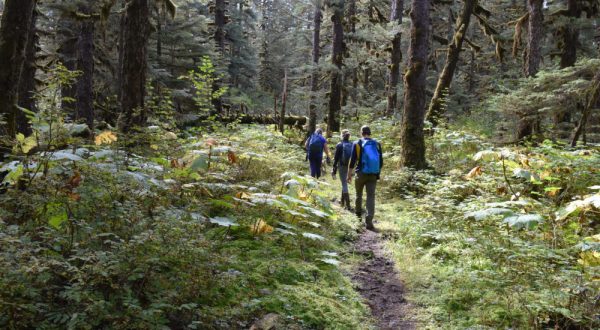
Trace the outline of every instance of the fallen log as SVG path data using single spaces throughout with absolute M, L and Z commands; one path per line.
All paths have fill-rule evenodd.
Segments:
M 215 116 L 191 114 L 184 114 L 178 117 L 178 125 L 183 128 L 189 127 L 200 126 L 204 125 L 208 121 L 215 121 L 223 123 L 229 123 L 238 122 L 242 124 L 262 124 L 266 125 L 273 124 L 279 124 L 279 118 L 272 116 L 244 115 L 235 116 Z M 307 124 L 307 118 L 303 116 L 286 116 L 283 123 L 291 128 L 303 129 L 303 126 Z

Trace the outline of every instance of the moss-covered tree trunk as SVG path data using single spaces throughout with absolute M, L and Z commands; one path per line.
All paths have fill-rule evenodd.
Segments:
M 453 37 L 448 46 L 445 64 L 438 79 L 434 94 L 430 103 L 427 115 L 427 119 L 436 127 L 444 115 L 446 108 L 445 103 L 460 56 L 461 49 L 470 23 L 470 19 L 476 4 L 478 0 L 465 0 L 462 12 L 458 19 Z
M 309 110 L 308 134 L 312 134 L 315 131 L 317 118 L 316 94 L 318 90 L 318 86 L 319 74 L 318 65 L 320 57 L 320 35 L 322 19 L 322 12 L 320 4 L 318 1 L 315 5 L 313 20 L 314 25 L 313 34 L 312 61 L 313 68 L 311 74 L 311 90 Z
M 588 101 L 583 111 L 582 116 L 573 134 L 571 141 L 571 146 L 574 147 L 576 146 L 577 142 L 583 133 L 584 133 L 585 127 L 590 116 L 591 112 L 597 105 L 598 101 L 600 98 L 600 71 L 598 71 L 595 76 L 592 82 L 592 86 L 590 96 L 588 97 Z
M 70 71 L 77 71 L 77 37 L 78 24 L 72 16 L 70 11 L 64 11 L 58 20 L 57 24 L 58 40 L 59 44 L 58 53 L 58 57 L 63 66 Z M 76 96 L 76 88 L 75 84 L 63 84 L 61 87 L 61 108 L 71 116 L 76 117 L 76 106 L 75 102 Z
M 0 127 L 0 134 L 5 134 L 11 137 L 15 135 L 17 131 L 16 121 L 18 110 L 17 104 L 19 99 L 18 95 L 19 83 L 25 59 L 27 43 L 31 21 L 37 0 L 6 0 L 0 28 L 0 114 L 6 123 Z
M 123 53 L 122 66 L 120 71 L 121 79 L 121 108 L 120 129 L 126 133 L 131 127 L 145 124 L 147 117 L 144 100 L 146 92 L 147 60 L 147 47 L 150 30 L 150 23 L 149 18 L 150 10 L 148 0 L 132 0 L 127 7 L 122 27 L 123 31 Z
M 19 88 L 18 93 L 19 99 L 18 103 L 20 107 L 35 112 L 37 111 L 36 103 L 34 98 L 37 86 L 35 78 L 37 69 L 36 58 L 38 47 L 38 36 L 36 26 L 38 14 L 36 9 L 34 10 L 32 15 L 25 53 L 25 62 L 24 62 L 19 83 Z M 31 132 L 31 128 L 25 113 L 21 111 L 17 111 L 16 121 L 17 131 L 29 135 Z
M 400 66 L 402 58 L 401 43 L 401 33 L 399 30 L 394 36 L 392 43 L 390 66 L 390 69 L 388 81 L 387 106 L 386 112 L 389 116 L 397 111 L 397 90 L 400 77 Z M 390 22 L 397 22 L 398 26 L 402 24 L 402 13 L 404 4 L 403 0 L 392 0 Z
M 525 77 L 534 77 L 538 73 L 541 59 L 541 45 L 543 34 L 543 0 L 528 0 L 527 4 L 528 8 L 528 23 L 527 46 L 525 53 L 524 70 Z M 540 122 L 537 114 L 525 113 L 520 115 L 517 131 L 517 139 L 522 140 L 532 135 L 540 130 Z
M 566 14 L 569 18 L 569 22 L 566 26 L 562 27 L 562 42 L 560 63 L 560 67 L 564 68 L 572 66 L 576 63 L 577 57 L 577 49 L 579 41 L 579 31 L 576 20 L 581 16 L 581 10 L 577 0 L 567 0 L 567 10 Z
M 402 162 L 403 166 L 419 169 L 423 169 L 427 166 L 425 156 L 425 145 L 423 128 L 424 124 L 426 97 L 426 79 L 429 50 L 430 18 L 429 16 L 430 4 L 429 0 L 412 0 L 410 40 L 408 66 L 408 70 L 404 77 L 405 94 L 404 97 L 404 108 L 401 132 Z
M 328 119 L 327 136 L 330 137 L 336 132 L 340 131 L 340 124 L 341 102 L 342 84 L 343 46 L 343 26 L 344 0 L 331 0 L 330 5 L 333 11 L 332 19 L 333 27 L 333 36 L 331 62 L 334 68 L 331 73 Z
M 84 120 L 87 125 L 92 129 L 94 124 L 94 92 L 93 88 L 94 66 L 94 56 L 95 50 L 94 43 L 95 23 L 93 19 L 89 18 L 81 21 L 77 43 L 77 69 L 81 72 L 76 85 L 76 99 L 77 117 Z M 89 4 L 82 4 L 79 8 L 80 12 L 86 15 L 92 15 L 92 10 Z
M 524 71 L 526 77 L 535 77 L 539 69 L 541 58 L 541 50 L 543 34 L 543 14 L 542 10 L 543 4 L 543 0 L 528 0 L 528 10 L 529 16 L 528 23 L 527 48 L 525 56 Z
M 285 125 L 284 126 L 285 120 L 286 110 L 287 100 L 288 80 L 287 69 L 285 69 L 284 72 L 284 78 L 282 96 L 282 105 L 280 113 L 279 124 L 279 130 L 282 134 L 284 133 Z

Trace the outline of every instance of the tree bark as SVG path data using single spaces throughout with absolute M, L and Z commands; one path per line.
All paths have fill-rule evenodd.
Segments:
M 392 44 L 389 79 L 388 82 L 387 109 L 386 111 L 387 115 L 391 115 L 397 111 L 397 88 L 400 76 L 400 66 L 402 58 L 401 43 L 401 32 L 397 32 L 393 37 Z M 390 22 L 397 22 L 399 26 L 402 24 L 403 0 L 392 0 Z
M 147 47 L 150 28 L 150 23 L 149 19 L 150 11 L 148 0 L 132 0 L 126 10 L 123 28 L 123 61 L 121 71 L 121 100 L 122 116 L 120 124 L 120 129 L 125 132 L 134 126 L 139 126 L 145 124 L 147 117 L 144 100 L 146 92 L 147 58 Z
M 319 74 L 318 65 L 320 57 L 320 34 L 322 19 L 322 12 L 319 2 L 315 5 L 313 21 L 314 20 L 313 40 L 312 57 L 312 64 L 313 66 L 311 76 L 311 90 L 309 112 L 308 135 L 312 134 L 316 129 L 317 113 L 316 98 L 316 94 L 318 90 L 318 79 Z
M 35 112 L 37 111 L 35 99 L 36 85 L 35 75 L 37 70 L 36 57 L 38 46 L 38 37 L 36 27 L 37 19 L 38 15 L 36 10 L 34 9 L 32 16 L 29 30 L 25 55 L 25 61 L 23 66 L 19 83 L 19 89 L 18 93 L 19 99 L 18 103 L 20 107 Z M 31 134 L 31 127 L 24 112 L 18 110 L 16 118 L 16 123 L 17 131 L 26 135 Z
M 445 64 L 439 77 L 434 94 L 430 103 L 427 115 L 427 119 L 432 123 L 434 127 L 438 125 L 445 111 L 445 101 L 448 94 L 457 65 L 460 58 L 460 54 L 465 37 L 470 23 L 470 19 L 477 2 L 476 0 L 465 0 L 462 12 L 457 21 L 455 31 L 451 41 L 448 46 Z
M 525 54 L 524 73 L 526 77 L 535 77 L 538 72 L 541 58 L 541 44 L 543 32 L 543 15 L 542 10 L 543 4 L 543 0 L 527 0 L 528 11 L 529 15 L 528 24 L 527 48 Z M 539 119 L 537 115 L 526 114 L 522 114 L 519 119 L 517 131 L 517 140 L 522 140 L 527 138 L 532 135 L 537 131 L 539 131 L 540 125 Z
M 542 13 L 543 0 L 528 0 L 528 11 L 529 13 L 528 28 L 527 51 L 526 51 L 524 72 L 526 77 L 535 77 L 535 76 L 539 70 L 540 61 L 542 56 L 541 53 L 541 44 L 543 33 L 543 11 Z
M 430 0 L 413 0 L 411 14 L 411 36 L 409 50 L 408 70 L 404 77 L 405 92 L 404 99 L 404 108 L 401 131 L 402 161 L 402 166 L 418 169 L 426 169 L 424 132 L 423 132 L 425 112 L 426 94 L 426 79 L 429 50 L 430 18 L 429 14 L 430 6 Z
M 94 122 L 94 92 L 93 88 L 94 66 L 94 58 L 95 48 L 94 43 L 95 23 L 93 19 L 89 18 L 80 22 L 80 29 L 77 44 L 77 67 L 81 74 L 78 78 L 76 86 L 76 92 L 77 118 L 84 119 L 89 128 L 93 130 Z M 89 5 L 81 5 L 79 9 L 83 14 L 92 15 L 92 10 Z
M 70 71 L 77 71 L 77 42 L 78 38 L 77 34 L 78 30 L 77 24 L 73 18 L 66 13 L 63 14 L 58 21 L 58 27 L 59 41 L 60 45 L 58 49 L 58 57 L 64 67 Z M 76 86 L 73 82 L 72 84 L 63 84 L 61 87 L 61 108 L 72 117 L 77 117 L 75 100 L 77 95 Z
M 6 0 L 0 28 L 0 116 L 3 116 L 7 124 L 0 126 L 0 134 L 5 134 L 11 137 L 15 136 L 17 130 L 16 119 L 19 111 L 17 104 L 19 99 L 18 94 L 19 82 L 25 60 L 25 54 L 31 21 L 37 0 Z
M 284 133 L 284 124 L 286 111 L 287 91 L 288 79 L 287 72 L 287 68 L 284 73 L 284 79 L 282 95 L 282 105 L 280 114 L 279 129 L 282 134 Z
M 332 20 L 333 26 L 333 38 L 331 64 L 336 67 L 332 70 L 331 77 L 330 92 L 328 118 L 327 137 L 333 136 L 333 132 L 338 132 L 340 128 L 341 96 L 342 88 L 343 43 L 343 24 L 344 4 L 345 0 L 336 0 L 330 4 L 333 10 Z
M 225 30 L 226 18 L 225 14 L 226 8 L 226 0 L 215 0 L 215 30 L 214 37 L 217 48 L 221 56 L 225 56 Z M 212 101 L 215 113 L 220 114 L 223 112 L 223 103 L 220 97 L 218 98 L 213 98 Z M 219 91 L 220 87 L 219 82 L 215 81 L 213 85 L 213 92 Z
M 579 30 L 577 27 L 575 20 L 581 16 L 581 10 L 577 0 L 567 0 L 567 14 L 570 19 L 568 24 L 562 28 L 562 36 L 563 42 L 561 52 L 560 67 L 564 68 L 572 66 L 576 63 L 577 57 L 577 50 L 579 34 Z
M 582 134 L 584 134 L 586 124 L 591 113 L 592 109 L 594 109 L 600 97 L 600 71 L 598 71 L 595 76 L 592 82 L 592 86 L 590 95 L 586 106 L 583 111 L 582 116 L 573 134 L 571 141 L 571 146 L 574 147 L 577 145 L 577 142 Z

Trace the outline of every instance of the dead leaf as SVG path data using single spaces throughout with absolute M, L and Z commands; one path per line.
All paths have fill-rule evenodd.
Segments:
M 232 164 L 236 164 L 238 161 L 238 159 L 236 155 L 233 151 L 229 150 L 228 153 L 228 161 Z
M 272 226 L 269 225 L 262 219 L 257 220 L 252 227 L 252 231 L 254 235 L 261 234 L 270 233 L 274 230 Z
M 248 201 L 252 197 L 245 192 L 239 192 L 236 194 L 236 198 L 243 199 L 248 199 Z
M 112 144 L 112 143 L 117 141 L 117 136 L 111 131 L 105 131 L 95 136 L 95 144 L 97 145 L 108 144 Z
M 481 166 L 477 166 L 471 170 L 466 176 L 467 179 L 471 179 L 478 176 L 482 175 L 482 168 Z
M 81 181 L 82 178 L 80 173 L 77 171 L 75 171 L 73 175 L 74 176 L 71 176 L 67 182 L 66 187 L 70 190 L 72 190 L 76 188 L 80 185 Z
M 214 139 L 214 138 L 210 138 L 206 140 L 205 144 L 209 146 L 214 146 L 218 144 L 217 140 Z

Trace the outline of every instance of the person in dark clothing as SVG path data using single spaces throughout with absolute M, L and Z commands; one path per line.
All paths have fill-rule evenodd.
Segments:
M 332 173 L 332 177 L 335 179 L 336 174 L 338 170 L 342 187 L 341 205 L 349 210 L 351 209 L 350 200 L 347 177 L 348 167 L 350 160 L 352 152 L 353 144 L 350 140 L 350 132 L 347 130 L 343 130 L 341 135 L 342 141 L 338 143 L 335 150 Z
M 363 189 L 366 188 L 366 229 L 375 231 L 373 221 L 375 210 L 375 193 L 377 182 L 380 178 L 381 169 L 383 165 L 383 156 L 381 144 L 375 140 L 371 138 L 371 129 L 367 126 L 363 126 L 361 129 L 362 138 L 354 143 L 347 177 L 348 183 L 351 183 L 353 172 L 355 173 L 356 177 L 355 183 L 356 193 L 355 211 L 357 216 L 362 220 L 362 199 Z
M 317 128 L 314 134 L 313 134 L 306 140 L 305 147 L 307 154 L 307 159 L 310 164 L 310 175 L 318 179 L 321 177 L 321 170 L 323 157 L 323 153 L 325 151 L 327 164 L 331 164 L 330 152 L 327 144 L 327 140 L 323 137 L 321 128 Z

